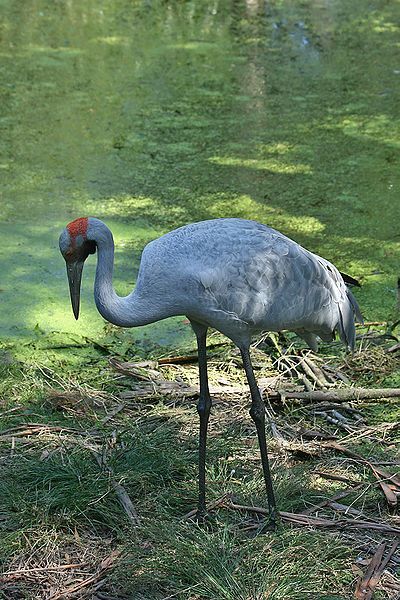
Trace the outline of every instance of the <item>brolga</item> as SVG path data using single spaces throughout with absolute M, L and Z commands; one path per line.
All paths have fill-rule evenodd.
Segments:
M 111 231 L 100 219 L 90 217 L 78 219 L 68 224 L 61 234 L 59 242 L 61 252 L 66 262 L 72 306 L 75 317 L 79 316 L 80 288 L 83 265 L 89 254 L 98 253 L 94 290 L 95 303 L 99 312 L 107 321 L 122 327 L 142 326 L 171 316 L 186 315 L 197 338 L 200 390 L 197 408 L 200 420 L 199 453 L 199 492 L 197 517 L 200 522 L 206 517 L 205 461 L 207 429 L 212 402 L 209 390 L 207 370 L 206 339 L 208 328 L 212 327 L 230 338 L 239 347 L 251 395 L 250 414 L 257 430 L 271 526 L 275 523 L 277 511 L 268 458 L 265 429 L 265 407 L 254 375 L 249 349 L 253 334 L 260 331 L 292 330 L 302 337 L 313 350 L 317 349 L 317 338 L 327 341 L 333 340 L 336 331 L 347 348 L 353 349 L 355 344 L 355 319 L 362 320 L 357 302 L 345 283 L 356 283 L 351 277 L 341 274 L 333 264 L 304 248 L 278 231 L 257 222 L 235 218 L 222 218 L 190 224 L 176 229 L 149 243 L 143 250 L 136 285 L 133 291 L 125 297 L 118 296 L 113 287 L 114 243 Z

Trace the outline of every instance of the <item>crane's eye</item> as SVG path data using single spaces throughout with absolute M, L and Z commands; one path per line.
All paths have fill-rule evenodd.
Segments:
M 64 254 L 64 257 L 67 262 L 85 261 L 89 254 L 94 254 L 96 251 L 96 243 L 92 240 L 86 240 L 78 246 L 71 245 Z
M 94 254 L 96 251 L 96 243 L 92 240 L 86 240 L 84 244 L 86 247 L 88 254 Z

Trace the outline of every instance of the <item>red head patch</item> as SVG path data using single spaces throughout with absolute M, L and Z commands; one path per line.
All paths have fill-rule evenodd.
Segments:
M 71 222 L 67 225 L 67 229 L 70 235 L 72 241 L 75 241 L 76 237 L 81 236 L 85 238 L 86 236 L 88 225 L 88 217 L 79 218 Z

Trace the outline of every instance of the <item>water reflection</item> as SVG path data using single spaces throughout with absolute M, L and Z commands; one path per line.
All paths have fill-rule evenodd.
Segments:
M 121 294 L 132 286 L 143 244 L 161 233 L 185 222 L 217 216 L 232 215 L 255 218 L 285 230 L 290 235 L 359 276 L 379 266 L 389 292 L 379 303 L 365 288 L 365 300 L 373 313 L 388 309 L 391 300 L 389 283 L 398 263 L 397 226 L 400 210 L 394 196 L 399 184 L 398 157 L 399 133 L 396 94 L 400 79 L 393 74 L 399 66 L 393 50 L 400 5 L 383 3 L 378 12 L 363 13 L 361 0 L 351 3 L 323 0 L 294 3 L 287 0 L 225 0 L 155 1 L 54 2 L 38 0 L 31 4 L 4 2 L 0 44 L 1 66 L 0 162 L 1 184 L 2 281 L 0 331 L 3 335 L 40 324 L 41 328 L 99 332 L 104 325 L 93 307 L 89 282 L 94 268 L 89 265 L 84 292 L 85 317 L 79 328 L 70 317 L 63 262 L 57 251 L 58 232 L 69 219 L 90 213 L 105 219 L 115 231 L 117 243 L 126 243 L 117 252 L 116 283 Z

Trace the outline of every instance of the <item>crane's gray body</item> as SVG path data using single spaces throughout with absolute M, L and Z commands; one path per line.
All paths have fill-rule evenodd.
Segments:
M 253 221 L 238 219 L 216 219 L 183 226 L 149 243 L 143 251 L 136 288 L 131 295 L 132 306 L 144 303 L 152 320 L 175 315 L 187 315 L 190 319 L 219 330 L 240 346 L 248 344 L 252 334 L 259 330 L 276 331 L 286 329 L 293 330 L 303 337 L 312 348 L 316 346 L 316 335 L 326 340 L 331 340 L 336 329 L 347 346 L 353 348 L 355 339 L 354 312 L 359 315 L 357 304 L 339 272 L 331 263 L 307 250 L 274 229 Z
M 265 406 L 255 379 L 249 352 L 250 339 L 254 332 L 262 330 L 277 331 L 288 328 L 302 336 L 313 349 L 317 347 L 316 336 L 330 341 L 336 330 L 348 348 L 354 348 L 355 338 L 354 316 L 361 318 L 357 303 L 336 268 L 326 260 L 306 250 L 277 231 L 256 222 L 239 219 L 220 219 L 191 224 L 172 231 L 147 245 L 143 251 L 136 287 L 127 297 L 119 297 L 113 288 L 114 244 L 111 232 L 103 222 L 94 218 L 81 218 L 69 223 L 60 236 L 60 249 L 66 261 L 72 306 L 75 317 L 79 316 L 80 285 L 84 260 L 97 249 L 98 255 L 94 294 L 97 307 L 103 317 L 114 324 L 127 327 L 143 325 L 175 315 L 187 315 L 191 321 L 197 338 L 199 366 L 200 393 L 197 407 L 200 419 L 198 519 L 202 522 L 207 512 L 205 489 L 205 464 L 207 427 L 212 403 L 208 385 L 206 347 L 207 327 L 214 327 L 233 340 L 240 349 L 252 399 L 250 414 L 256 425 L 268 501 L 271 525 L 276 521 L 276 507 L 265 437 Z

